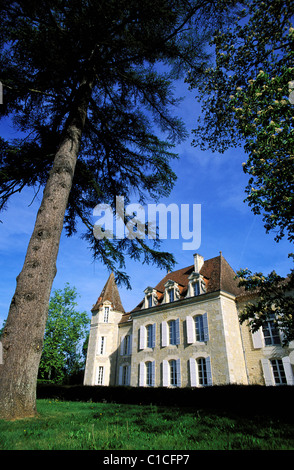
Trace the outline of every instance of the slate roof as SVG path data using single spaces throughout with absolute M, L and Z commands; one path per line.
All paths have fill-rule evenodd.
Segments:
M 111 302 L 113 309 L 119 312 L 125 313 L 125 311 L 122 304 L 120 296 L 115 280 L 114 274 L 112 273 L 111 273 L 100 295 L 97 300 L 97 302 L 93 305 L 92 310 L 92 312 L 98 310 L 100 305 L 107 300 L 107 301 Z

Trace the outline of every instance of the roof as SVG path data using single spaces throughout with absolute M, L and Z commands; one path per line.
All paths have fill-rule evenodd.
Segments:
M 216 292 L 221 290 L 226 292 L 235 296 L 239 295 L 243 292 L 242 288 L 238 287 L 238 282 L 235 278 L 236 274 L 224 257 L 221 254 L 218 256 L 204 261 L 203 265 L 199 271 L 202 276 L 206 286 L 206 293 Z M 169 273 L 167 273 L 164 277 L 154 288 L 157 292 L 158 304 L 162 302 L 165 287 L 164 286 L 167 281 L 170 280 L 174 281 L 178 284 L 180 293 L 180 300 L 186 298 L 189 279 L 188 278 L 194 271 L 194 265 L 189 266 Z M 135 311 L 141 310 L 142 306 L 143 300 L 132 310 Z
M 123 307 L 113 272 L 112 272 L 109 277 L 100 295 L 97 300 L 97 302 L 93 305 L 92 310 L 92 312 L 99 309 L 99 306 L 103 304 L 103 302 L 107 301 L 111 302 L 113 309 L 119 312 L 125 313 L 125 311 Z

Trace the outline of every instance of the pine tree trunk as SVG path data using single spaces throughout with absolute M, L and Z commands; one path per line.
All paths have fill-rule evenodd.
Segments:
M 80 86 L 65 128 L 63 137 L 59 149 L 56 153 L 53 166 L 50 172 L 27 251 L 22 271 L 17 278 L 16 290 L 10 305 L 9 313 L 3 334 L 1 339 L 3 347 L 3 360 L 0 366 L 0 419 L 15 419 L 27 417 L 32 417 L 36 415 L 36 387 L 39 364 L 41 355 L 51 289 L 56 272 L 56 262 L 66 207 L 71 188 L 83 129 L 92 88 L 92 83 L 84 80 Z

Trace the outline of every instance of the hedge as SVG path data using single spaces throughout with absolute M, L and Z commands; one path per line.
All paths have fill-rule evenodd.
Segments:
M 214 386 L 203 388 L 166 388 L 160 387 L 156 388 L 138 387 L 107 386 L 60 385 L 39 383 L 37 387 L 37 399 L 54 399 L 70 401 L 99 402 L 148 405 L 188 407 L 196 411 L 207 409 L 232 412 L 245 416 L 251 414 L 264 415 L 294 419 L 294 414 L 293 400 L 294 388 L 290 386 L 270 387 L 255 385 L 232 385 Z

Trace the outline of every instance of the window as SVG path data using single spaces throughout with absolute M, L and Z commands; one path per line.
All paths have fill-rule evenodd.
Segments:
M 168 345 L 176 345 L 180 344 L 180 323 L 179 319 L 175 319 L 177 320 L 170 320 L 169 322 L 163 321 L 161 325 L 162 341 L 162 347 L 164 347 Z
M 122 385 L 129 385 L 129 367 L 130 366 L 126 365 L 124 367 L 123 365 L 122 374 Z
M 104 336 L 100 336 L 98 342 L 98 348 L 97 352 L 99 355 L 103 355 L 105 353 L 105 349 L 106 337 Z
M 212 386 L 212 379 L 211 364 L 210 357 L 208 356 L 206 357 L 190 358 L 189 361 L 189 365 L 190 381 L 191 387 L 204 386 Z
M 177 386 L 177 373 L 176 360 L 172 360 L 169 362 L 170 376 L 170 385 L 175 386 Z
M 131 351 L 132 335 L 127 335 L 123 337 L 121 341 L 121 345 L 120 354 L 123 355 L 130 355 L 131 353 Z
M 194 317 L 195 327 L 195 335 L 196 341 L 204 341 L 204 326 L 203 315 L 198 315 Z
M 130 366 L 127 364 L 123 365 L 122 364 L 119 368 L 119 385 L 123 385 L 126 386 L 130 385 Z
M 152 366 L 152 362 L 150 361 L 149 360 L 146 364 L 146 385 L 148 386 L 152 386 L 153 382 L 153 376 L 152 371 L 153 373 Z
M 128 355 L 129 354 L 130 342 L 130 335 L 126 335 L 124 339 L 124 346 L 123 353 L 124 355 Z
M 198 374 L 198 383 L 203 386 L 208 385 L 207 374 L 206 362 L 204 358 L 200 358 L 197 360 Z
M 146 344 L 148 348 L 154 348 L 155 346 L 155 324 L 149 324 L 151 325 L 147 325 L 146 329 L 147 335 L 147 339 Z
M 277 345 L 281 344 L 281 342 L 278 328 L 277 327 L 274 322 L 274 315 L 272 315 L 270 319 L 266 321 L 262 328 L 264 339 L 265 344 L 266 346 L 271 345 Z
M 97 385 L 103 385 L 103 379 L 104 371 L 104 367 L 102 366 L 98 366 L 97 375 Z
M 155 386 L 155 361 L 147 361 L 146 363 L 144 362 L 140 362 L 139 367 L 139 386 Z
M 151 294 L 147 296 L 147 300 L 148 308 L 151 308 L 152 306 L 152 295 Z
M 209 341 L 208 318 L 208 314 L 204 312 L 204 314 L 192 316 L 186 316 L 186 322 L 187 344 L 191 344 L 197 341 L 201 342 L 205 342 Z
M 174 300 L 174 290 L 173 288 L 168 290 L 169 302 L 173 302 Z
M 140 336 L 139 345 L 139 349 L 145 349 L 146 347 L 151 348 L 155 348 L 155 341 L 156 327 L 156 323 L 145 326 L 141 325 L 139 331 Z
M 178 344 L 177 341 L 177 335 L 176 320 L 173 320 L 168 323 L 169 327 L 169 343 L 170 345 L 174 345 Z
M 108 323 L 109 319 L 109 307 L 104 307 L 104 323 Z
M 173 359 L 169 361 L 165 360 L 163 362 L 163 386 L 169 386 L 180 387 L 181 385 L 181 376 L 180 359 Z
M 272 367 L 275 384 L 278 385 L 287 384 L 287 382 L 285 372 L 283 365 L 282 359 L 273 359 L 270 361 Z
M 290 385 L 294 385 L 293 364 L 292 365 L 289 355 L 282 358 L 261 359 L 262 368 L 266 386 L 284 385 L 285 384 Z
M 194 296 L 198 296 L 200 293 L 199 281 L 196 281 L 198 282 L 194 282 L 192 285 L 193 289 L 193 292 Z

